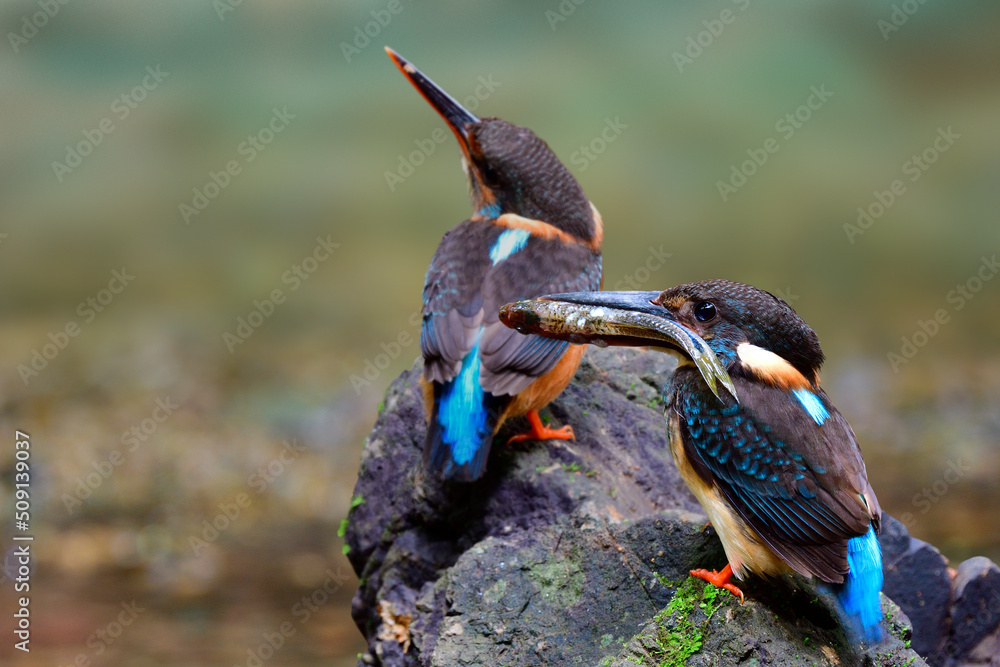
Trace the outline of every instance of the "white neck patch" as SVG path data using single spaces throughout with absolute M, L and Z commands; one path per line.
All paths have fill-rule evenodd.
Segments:
M 762 379 L 776 385 L 786 388 L 805 388 L 811 385 L 801 372 L 785 359 L 779 355 L 763 348 L 749 343 L 741 343 L 737 348 L 737 355 L 743 364 Z

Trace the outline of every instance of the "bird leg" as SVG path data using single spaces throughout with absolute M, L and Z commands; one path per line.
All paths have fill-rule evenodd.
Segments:
M 733 574 L 731 566 L 728 562 L 721 572 L 702 569 L 691 570 L 689 575 L 703 580 L 717 587 L 726 589 L 736 596 L 740 599 L 741 605 L 744 601 L 744 594 L 738 587 L 728 582 Z
M 513 436 L 508 440 L 508 444 L 528 440 L 564 440 L 575 439 L 572 427 L 568 425 L 558 429 L 552 429 L 545 426 L 542 422 L 537 410 L 532 410 L 527 413 L 527 417 L 530 424 L 530 429 L 525 433 Z

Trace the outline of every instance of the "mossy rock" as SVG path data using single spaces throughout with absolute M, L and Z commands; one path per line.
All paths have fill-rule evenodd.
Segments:
M 846 635 L 829 596 L 818 592 L 802 579 L 747 582 L 747 601 L 742 604 L 732 595 L 692 577 L 685 581 L 667 606 L 613 658 L 598 663 L 607 667 L 631 667 L 635 665 L 650 667 L 707 667 L 779 665 L 783 667 L 846 666 L 911 667 L 927 665 L 909 646 L 910 622 L 895 604 L 883 596 L 883 608 L 887 621 L 885 638 L 878 645 L 864 646 Z

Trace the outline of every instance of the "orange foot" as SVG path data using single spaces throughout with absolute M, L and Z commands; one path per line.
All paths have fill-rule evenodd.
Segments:
M 508 440 L 508 444 L 528 440 L 564 440 L 575 439 L 572 427 L 568 425 L 558 429 L 550 429 L 543 424 L 537 411 L 533 410 L 527 413 L 527 417 L 531 427 L 529 431 L 525 433 L 513 436 Z
M 729 591 L 740 599 L 742 605 L 744 601 L 744 594 L 739 588 L 728 582 L 733 574 L 731 566 L 728 562 L 721 572 L 712 571 L 701 569 L 691 570 L 689 575 L 703 580 L 715 586 Z

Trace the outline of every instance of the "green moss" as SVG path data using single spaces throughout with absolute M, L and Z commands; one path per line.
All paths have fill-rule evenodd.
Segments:
M 562 468 L 567 472 L 571 473 L 575 473 L 581 470 L 582 468 L 581 464 L 575 462 L 570 464 L 562 464 Z
M 676 587 L 677 584 L 669 579 L 665 576 L 658 573 L 654 571 L 653 574 L 657 581 L 662 585 L 669 588 Z
M 383 399 L 384 400 L 380 401 L 377 407 L 377 414 L 380 416 L 385 406 L 385 400 Z
M 495 583 L 483 592 L 483 602 L 487 605 L 494 605 L 500 602 L 505 597 L 507 585 L 505 580 L 501 579 Z
M 542 596 L 548 603 L 561 608 L 569 607 L 577 601 L 581 595 L 584 581 L 584 575 L 578 564 L 566 558 L 558 559 L 553 559 L 533 565 L 528 571 L 528 575 L 538 587 Z
M 602 649 L 605 648 L 612 643 L 614 639 L 613 635 L 609 634 L 603 634 L 600 641 L 600 646 Z
M 909 641 L 907 638 L 907 628 L 901 623 L 900 623 L 894 607 L 891 606 L 885 615 L 886 623 L 889 629 L 890 633 L 905 643 L 906 647 L 909 648 Z
M 365 502 L 362 495 L 358 494 L 352 498 L 347 515 L 349 516 L 351 511 Z M 349 518 L 345 517 L 341 521 L 336 535 L 341 538 L 345 537 L 346 531 L 349 524 Z M 344 555 L 349 552 L 343 551 Z M 345 549 L 348 549 L 345 544 Z
M 342 547 L 342 554 L 346 556 L 347 555 L 349 554 L 351 550 L 349 545 L 345 543 Z
M 654 619 L 657 623 L 657 646 L 649 653 L 659 661 L 659 667 L 678 667 L 683 666 L 687 658 L 701 650 L 705 629 L 716 611 L 723 605 L 722 590 L 690 576 L 677 590 L 669 605 L 658 613 Z M 696 608 L 702 612 L 704 620 L 693 618 Z

